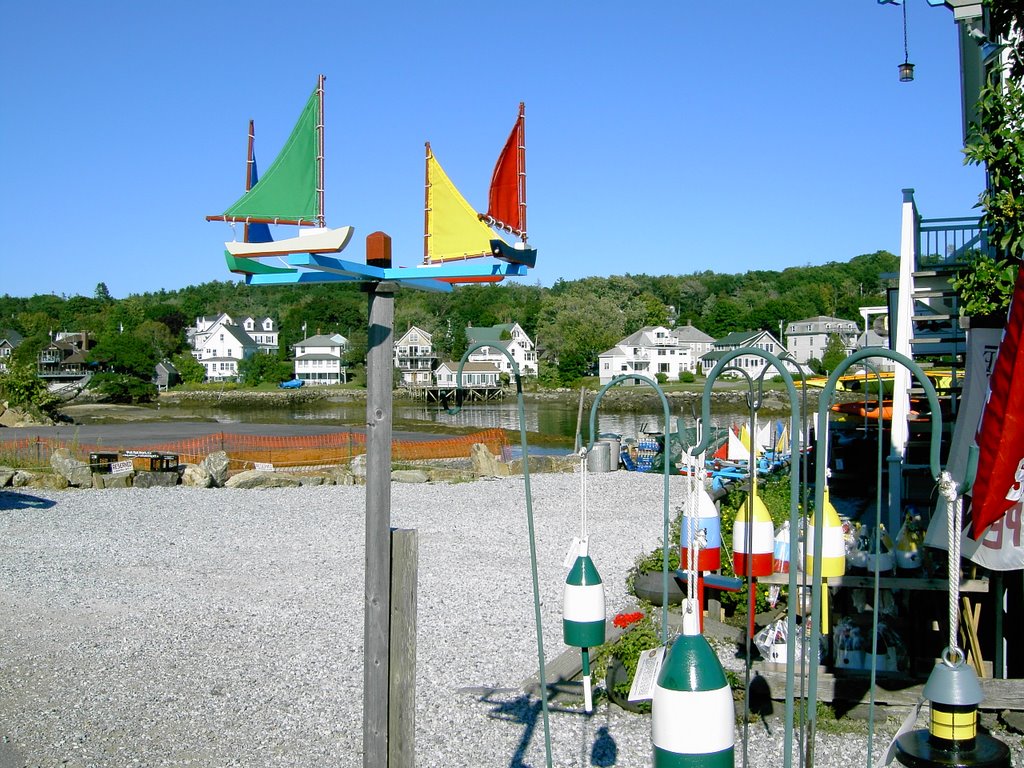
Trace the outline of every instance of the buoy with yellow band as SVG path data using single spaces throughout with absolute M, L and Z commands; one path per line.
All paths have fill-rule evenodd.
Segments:
M 774 527 L 769 513 L 764 503 L 757 494 L 755 477 L 751 477 L 752 497 L 752 517 L 748 511 L 748 504 L 743 504 L 736 515 L 733 531 L 733 562 L 735 574 L 741 578 L 766 576 L 771 574 L 774 548 Z M 750 540 L 748 544 L 748 527 Z
M 822 510 L 815 510 L 807 530 L 807 539 L 805 543 L 805 572 L 812 575 L 814 566 L 814 545 L 817 527 L 822 525 L 821 574 L 822 581 L 844 575 L 846 566 L 846 546 L 844 530 L 837 511 L 830 500 L 827 483 L 823 490 L 823 499 Z M 829 595 L 827 584 L 823 583 L 821 594 L 821 635 L 828 635 L 830 630 L 829 607 Z

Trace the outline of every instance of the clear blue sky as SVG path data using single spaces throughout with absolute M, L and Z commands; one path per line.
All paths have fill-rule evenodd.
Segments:
M 393 236 L 395 265 L 415 265 L 422 257 L 423 142 L 429 139 L 440 162 L 471 203 L 483 207 L 491 171 L 521 101 L 526 101 L 529 231 L 540 256 L 526 283 L 630 273 L 738 272 L 841 261 L 882 248 L 898 253 L 902 187 L 914 187 L 924 217 L 972 215 L 984 174 L 962 164 L 957 38 L 951 11 L 908 0 L 909 50 L 918 78 L 908 85 L 896 81 L 903 52 L 902 9 L 870 0 L 829 0 L 813 3 L 698 0 L 667 2 L 367 2 L 100 2 L 8 3 L 0 33 L 0 208 L 5 216 L 0 252 L 0 293 L 90 295 L 101 280 L 115 297 L 234 278 L 222 262 L 223 241 L 233 238 L 228 225 L 203 220 L 232 204 L 243 189 L 247 123 L 256 119 L 256 150 L 261 169 L 269 165 L 322 72 L 326 75 L 326 209 L 328 226 L 353 225 L 357 234 L 344 256 L 362 261 L 366 234 L 381 229 Z

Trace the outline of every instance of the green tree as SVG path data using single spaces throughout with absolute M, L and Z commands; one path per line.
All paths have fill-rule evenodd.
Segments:
M 97 364 L 107 371 L 132 376 L 143 381 L 149 381 L 154 375 L 156 363 L 159 359 L 156 351 L 150 343 L 130 334 L 115 334 L 106 336 L 91 350 L 87 354 L 89 361 Z
M 0 392 L 10 405 L 19 408 L 36 409 L 51 416 L 59 401 L 57 397 L 50 393 L 45 382 L 37 375 L 34 363 L 12 363 L 6 372 L 0 375 Z
M 572 385 L 597 363 L 599 354 L 608 349 L 624 336 L 624 315 L 612 299 L 581 296 L 563 296 L 553 295 L 545 301 L 540 314 L 537 334 L 539 343 L 545 347 L 550 358 L 557 366 L 559 382 L 565 385 Z
M 102 302 L 109 302 L 112 298 L 105 282 L 98 282 L 95 288 L 94 298 Z
M 281 360 L 274 355 L 256 354 L 239 362 L 239 372 L 242 383 L 248 386 L 257 386 L 262 383 L 268 382 L 277 384 L 292 378 L 294 370 L 292 364 Z
M 838 334 L 830 334 L 821 360 L 821 365 L 827 373 L 833 372 L 847 356 L 845 346 L 841 338 Z
M 206 370 L 204 366 L 196 360 L 194 356 L 189 352 L 183 352 L 173 357 L 172 362 L 183 382 L 196 384 L 204 382 L 206 374 Z

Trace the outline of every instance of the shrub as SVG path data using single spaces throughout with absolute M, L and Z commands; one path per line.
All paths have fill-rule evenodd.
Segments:
M 678 379 L 682 383 L 693 383 L 696 379 L 695 375 L 692 371 L 686 370 L 680 372 Z

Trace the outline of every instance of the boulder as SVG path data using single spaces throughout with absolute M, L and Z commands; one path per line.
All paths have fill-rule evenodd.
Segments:
M 8 467 L 0 466 L 0 488 L 10 485 L 16 472 L 15 469 Z
M 365 479 L 366 473 L 366 460 L 367 458 L 365 454 L 360 454 L 352 458 L 349 464 L 349 470 L 352 476 L 356 478 L 361 478 Z
M 27 487 L 35 478 L 37 474 L 27 470 L 19 470 L 21 469 L 15 471 L 15 473 L 11 480 L 11 486 L 16 487 Z
M 229 458 L 226 452 L 222 451 L 217 451 L 204 458 L 200 465 L 208 472 L 211 477 L 211 482 L 214 487 L 223 487 L 226 483 L 228 478 Z
M 40 473 L 34 475 L 25 486 L 33 489 L 54 490 L 63 490 L 69 487 L 67 479 L 63 475 L 48 473 Z
M 228 479 L 224 486 L 229 488 L 252 489 L 282 487 L 297 487 L 301 485 L 301 481 L 297 478 L 287 474 L 260 470 L 248 470 L 235 475 Z
M 334 467 L 327 471 L 330 479 L 330 484 L 343 485 L 354 485 L 355 481 L 354 477 L 348 469 L 341 467 Z
M 53 451 L 50 458 L 50 463 L 55 472 L 64 477 L 67 481 L 68 485 L 78 487 L 93 487 L 92 469 L 88 464 L 74 458 L 68 449 L 61 448 Z
M 420 470 L 393 470 L 391 474 L 391 479 L 393 482 L 410 483 L 424 483 L 428 482 L 430 478 L 427 472 Z
M 23 414 L 13 409 L 5 408 L 0 410 L 0 427 L 12 427 L 23 426 Z
M 139 488 L 168 487 L 173 487 L 177 485 L 180 478 L 176 471 L 161 472 L 157 471 L 138 471 L 135 476 L 133 483 L 134 487 Z
M 101 473 L 93 473 L 93 487 L 97 489 L 122 488 L 128 488 L 132 487 L 132 473 L 105 474 Z
M 302 486 L 318 486 L 331 483 L 326 483 L 327 478 L 322 475 L 305 475 L 298 478 Z
M 478 443 L 472 445 L 470 455 L 474 475 L 482 477 L 502 477 L 511 475 L 509 466 L 500 460 L 490 452 L 486 445 Z
M 210 488 L 213 484 L 213 478 L 211 474 L 204 466 L 195 464 L 186 464 L 181 474 L 181 484 L 184 486 L 202 488 Z

